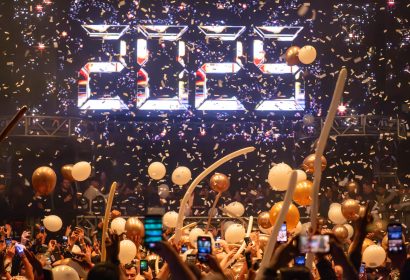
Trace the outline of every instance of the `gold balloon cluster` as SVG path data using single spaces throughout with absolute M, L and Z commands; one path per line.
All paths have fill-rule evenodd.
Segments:
M 130 217 L 126 222 L 125 226 L 126 236 L 131 239 L 137 237 L 142 237 L 145 235 L 144 226 L 142 222 L 136 217 Z
M 352 199 L 348 199 L 344 201 L 341 206 L 341 210 L 343 215 L 348 221 L 352 221 L 357 220 L 360 216 L 360 206 L 358 202 L 356 200 Z
M 43 166 L 38 168 L 33 172 L 32 177 L 32 186 L 36 193 L 36 195 L 44 196 L 48 195 L 53 192 L 54 189 L 56 184 L 57 178 L 56 174 L 53 169 L 47 166 Z
M 306 172 L 312 174 L 314 173 L 314 166 L 315 158 L 315 154 L 311 154 L 305 158 L 303 162 L 302 167 L 305 171 Z M 322 172 L 326 167 L 327 165 L 327 161 L 325 157 L 323 155 L 321 158 L 321 168 Z
M 341 241 L 343 241 L 347 239 L 349 234 L 347 228 L 345 226 L 341 225 L 335 225 L 332 230 L 333 234 Z
M 313 185 L 312 181 L 306 180 L 298 183 L 295 188 L 293 196 L 293 200 L 298 204 L 303 206 L 307 206 L 311 204 L 312 201 L 311 196 L 311 192 Z
M 346 186 L 347 191 L 350 193 L 356 193 L 359 186 L 357 182 L 355 181 L 350 181 Z
M 296 65 L 300 63 L 299 57 L 298 56 L 300 49 L 298 46 L 292 46 L 288 48 L 285 55 L 285 59 L 287 63 L 287 65 L 292 66 Z
M 290 204 L 289 209 L 286 215 L 285 219 L 287 226 L 288 231 L 295 229 L 300 219 L 300 215 L 298 209 L 294 204 Z M 278 217 L 283 205 L 283 201 L 282 201 L 273 205 L 269 213 L 270 217 L 270 221 L 272 225 L 274 225 L 277 218 Z
M 210 188 L 215 191 L 218 192 L 223 192 L 229 189 L 230 185 L 230 181 L 228 177 L 225 175 L 221 173 L 216 173 L 211 177 L 210 182 Z
M 61 171 L 61 173 L 64 179 L 71 181 L 69 182 L 74 182 L 75 180 L 72 175 L 72 172 L 73 164 L 69 164 L 62 166 Z
M 257 222 L 260 227 L 264 229 L 268 229 L 272 227 L 272 225 L 270 221 L 270 216 L 269 212 L 265 211 L 263 212 L 262 212 L 258 215 Z

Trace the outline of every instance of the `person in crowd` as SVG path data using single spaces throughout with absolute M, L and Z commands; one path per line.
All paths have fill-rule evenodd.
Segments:
M 363 199 L 366 201 L 375 201 L 377 200 L 376 193 L 374 189 L 373 183 L 369 182 L 370 181 L 365 181 L 363 184 Z
M 76 207 L 76 193 L 70 181 L 64 178 L 59 187 L 55 190 L 54 195 L 54 208 L 57 214 L 70 224 L 75 217 L 76 211 L 75 213 Z
M 320 216 L 325 217 L 327 217 L 330 206 L 334 201 L 333 200 L 333 192 L 332 188 L 326 188 L 320 197 L 319 204 L 320 204 L 319 209 Z
M 384 186 L 380 184 L 378 184 L 376 188 L 377 194 L 376 192 L 376 197 L 379 209 L 379 211 L 384 219 L 389 219 L 391 211 L 391 205 L 397 197 L 397 195 L 396 191 L 391 189 L 389 191 L 388 186 Z

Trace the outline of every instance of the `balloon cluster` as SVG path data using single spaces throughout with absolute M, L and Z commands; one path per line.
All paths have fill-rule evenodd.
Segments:
M 292 46 L 288 48 L 285 55 L 285 59 L 288 65 L 290 66 L 294 66 L 300 63 L 306 64 L 310 64 L 314 62 L 316 58 L 317 54 L 316 50 L 313 46 L 309 45 L 308 45 L 301 48 L 297 46 Z

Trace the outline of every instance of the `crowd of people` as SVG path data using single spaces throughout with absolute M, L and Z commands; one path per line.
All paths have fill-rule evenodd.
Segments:
M 316 229 L 291 230 L 287 232 L 287 242 L 278 242 L 267 267 L 261 269 L 260 264 L 267 247 L 267 235 L 260 232 L 260 228 L 254 226 L 247 239 L 234 244 L 227 243 L 224 235 L 226 230 L 224 219 L 212 225 L 209 232 L 212 239 L 212 248 L 206 262 L 197 259 L 198 247 L 189 237 L 188 229 L 177 243 L 172 237 L 173 229 L 164 226 L 162 241 L 156 244 L 155 248 L 146 248 L 142 234 L 131 236 L 125 233 L 117 234 L 112 229 L 105 235 L 102 231 L 103 220 L 91 231 L 75 223 L 75 216 L 80 213 L 81 198 L 86 198 L 85 211 L 90 211 L 96 198 L 105 196 L 104 180 L 90 179 L 88 186 L 79 190 L 69 180 L 63 180 L 50 199 L 38 198 L 36 208 L 42 210 L 39 215 L 56 214 L 63 218 L 64 226 L 60 231 L 54 232 L 47 230 L 39 219 L 16 219 L 2 215 L 5 224 L 0 229 L 0 272 L 2 279 L 137 279 L 256 279 L 354 279 L 408 279 L 410 266 L 407 227 L 409 223 L 407 216 L 410 211 L 409 190 L 401 187 L 389 190 L 373 184 L 365 182 L 360 188 L 350 189 L 341 194 L 335 186 L 324 189 L 321 194 L 319 211 L 323 218 Z M 139 185 L 133 188 L 124 183 L 119 185 L 110 219 L 127 215 L 143 216 L 147 209 L 155 203 L 166 211 L 178 206 L 170 203 L 178 194 L 172 191 L 165 196 L 154 191 L 150 193 Z M 370 205 L 358 220 L 353 223 L 354 235 L 349 238 L 342 240 L 333 233 L 326 218 L 331 203 L 339 200 L 340 196 L 357 199 Z M 246 211 L 265 209 L 268 202 L 278 200 L 278 194 L 267 188 L 265 189 L 255 186 L 251 192 L 236 191 L 220 203 L 239 201 L 248 206 Z M 313 233 L 329 236 L 329 252 L 315 254 L 312 268 L 308 269 L 304 264 L 307 255 L 300 251 L 300 236 Z M 374 217 L 380 217 L 387 221 L 401 221 L 403 228 L 403 239 L 404 249 L 398 253 L 392 253 L 385 242 L 386 228 L 378 228 L 376 232 L 372 226 Z M 207 215 L 214 197 L 213 191 L 203 187 L 193 194 L 187 206 L 188 210 L 187 215 Z M 388 255 L 382 264 L 375 267 L 362 264 L 362 256 L 365 248 L 370 244 L 365 240 L 371 240 L 376 244 L 381 244 Z M 136 245 L 137 251 L 131 262 L 121 263 L 118 256 L 120 240 L 129 239 Z M 126 207 L 121 207 L 121 202 L 136 197 L 133 213 Z M 103 234 L 106 247 L 106 259 L 102 262 L 102 238 Z M 2 206 L 9 205 L 11 200 L 4 195 L 0 195 Z M 246 241 L 245 250 L 238 256 L 238 249 Z M 11 194 L 2 187 L 0 192 Z M 198 225 L 206 226 L 206 219 Z M 303 258 L 302 266 L 297 259 Z M 143 263 L 148 263 L 145 270 Z
M 266 241 L 257 230 L 252 232 L 246 242 L 246 250 L 232 263 L 238 250 L 239 244 L 228 244 L 224 239 L 223 224 L 211 230 L 212 249 L 205 262 L 189 256 L 198 253 L 197 245 L 189 240 L 188 235 L 184 235 L 178 243 L 169 238 L 170 229 L 164 229 L 163 240 L 157 243 L 155 247 L 149 249 L 145 246 L 142 234 L 130 237 L 126 234 L 117 234 L 111 228 L 105 237 L 106 253 L 106 260 L 102 263 L 101 224 L 89 237 L 80 226 L 68 226 L 58 232 L 50 232 L 41 224 L 37 224 L 32 228 L 28 227 L 21 232 L 17 232 L 9 223 L 0 228 L 0 272 L 2 279 L 53 279 L 57 280 L 92 279 L 254 279 L 258 273 L 262 274 L 260 279 L 408 279 L 410 264 L 406 249 L 399 253 L 390 253 L 382 265 L 376 268 L 362 267 L 362 254 L 366 238 L 374 238 L 371 233 L 367 232 L 368 226 L 372 221 L 371 206 L 366 211 L 354 224 L 355 235 L 349 241 L 342 243 L 323 223 L 319 223 L 315 233 L 330 236 L 329 253 L 317 253 L 311 270 L 295 261 L 297 257 L 305 257 L 300 251 L 300 237 L 303 233 L 294 231 L 288 232 L 288 242 L 276 244 L 274 252 L 267 267 L 259 272 L 259 265 L 267 247 Z M 129 263 L 121 263 L 119 257 L 120 241 L 128 237 L 136 245 L 137 253 Z M 122 215 L 114 209 L 111 213 L 111 219 Z M 140 264 L 147 262 L 146 269 Z

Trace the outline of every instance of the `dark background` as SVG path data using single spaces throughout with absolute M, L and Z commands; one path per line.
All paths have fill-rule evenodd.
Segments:
M 30 114 L 83 117 L 87 121 L 78 128 L 76 137 L 64 139 L 35 139 L 24 137 L 12 137 L 1 145 L 3 168 L 13 175 L 7 185 L 21 184 L 26 178 L 29 182 L 33 170 L 40 165 L 52 165 L 57 172 L 63 164 L 84 160 L 91 161 L 97 176 L 104 170 L 111 180 L 117 180 L 131 184 L 141 183 L 145 188 L 156 188 L 158 183 L 149 181 L 146 171 L 149 162 L 163 160 L 167 167 L 166 183 L 172 186 L 170 174 L 177 165 L 185 165 L 191 169 L 194 177 L 217 159 L 239 148 L 252 145 L 257 147 L 257 152 L 223 166 L 218 170 L 231 176 L 232 190 L 254 188 L 258 185 L 267 189 L 266 179 L 271 164 L 284 161 L 295 168 L 301 164 L 304 157 L 313 152 L 312 144 L 318 131 L 311 133 L 311 137 L 301 138 L 299 131 L 304 129 L 301 121 L 303 114 L 310 113 L 316 116 L 324 116 L 328 107 L 338 71 L 343 65 L 349 69 L 349 79 L 342 101 L 349 106 L 347 114 L 383 115 L 408 119 L 409 91 L 409 4 L 398 0 L 394 6 L 388 6 L 386 1 L 313 1 L 307 14 L 301 17 L 296 14 L 303 1 L 270 1 L 262 6 L 263 1 L 225 1 L 225 10 L 217 10 L 215 1 L 139 1 L 138 9 L 135 2 L 127 1 L 119 8 L 117 1 L 77 1 L 85 5 L 75 6 L 73 1 L 56 1 L 47 6 L 40 1 L 13 1 L 0 0 L 0 115 L 11 116 L 21 105 L 28 105 Z M 277 113 L 260 116 L 249 110 L 241 114 L 224 112 L 206 113 L 190 110 L 173 114 L 140 112 L 129 114 L 99 113 L 93 112 L 81 113 L 76 109 L 77 71 L 91 55 L 102 62 L 106 59 L 101 51 L 101 42 L 89 43 L 79 25 L 83 23 L 129 24 L 135 26 L 139 23 L 162 24 L 223 24 L 244 25 L 277 23 L 282 24 L 302 24 L 305 28 L 294 44 L 302 46 L 309 44 L 314 45 L 318 52 L 318 59 L 313 65 L 304 67 L 308 110 L 290 115 Z M 374 164 L 384 158 L 391 163 L 383 165 L 398 173 L 400 180 L 406 182 L 408 171 L 409 143 L 373 138 L 339 138 L 329 141 L 326 154 L 329 168 L 325 172 L 323 186 L 330 186 L 345 177 L 367 180 L 373 179 Z M 252 108 L 260 99 L 257 83 L 249 77 L 243 81 L 240 77 L 234 84 L 238 91 L 236 95 L 248 108 Z M 111 79 L 112 88 L 130 88 L 130 80 L 118 81 Z M 249 58 L 251 37 L 242 35 L 245 39 L 244 44 Z M 39 42 L 45 43 L 46 49 L 40 52 L 37 47 Z M 43 4 L 43 13 L 36 12 L 36 4 Z M 199 127 L 207 129 L 206 136 L 199 135 Z M 61 37 L 61 31 L 67 31 L 68 37 Z M 137 68 L 129 70 L 131 79 Z M 190 31 L 191 40 L 199 39 Z M 131 10 L 135 17 L 127 17 Z M 182 3 L 188 4 L 181 10 Z M 315 20 L 310 20 L 315 12 Z

